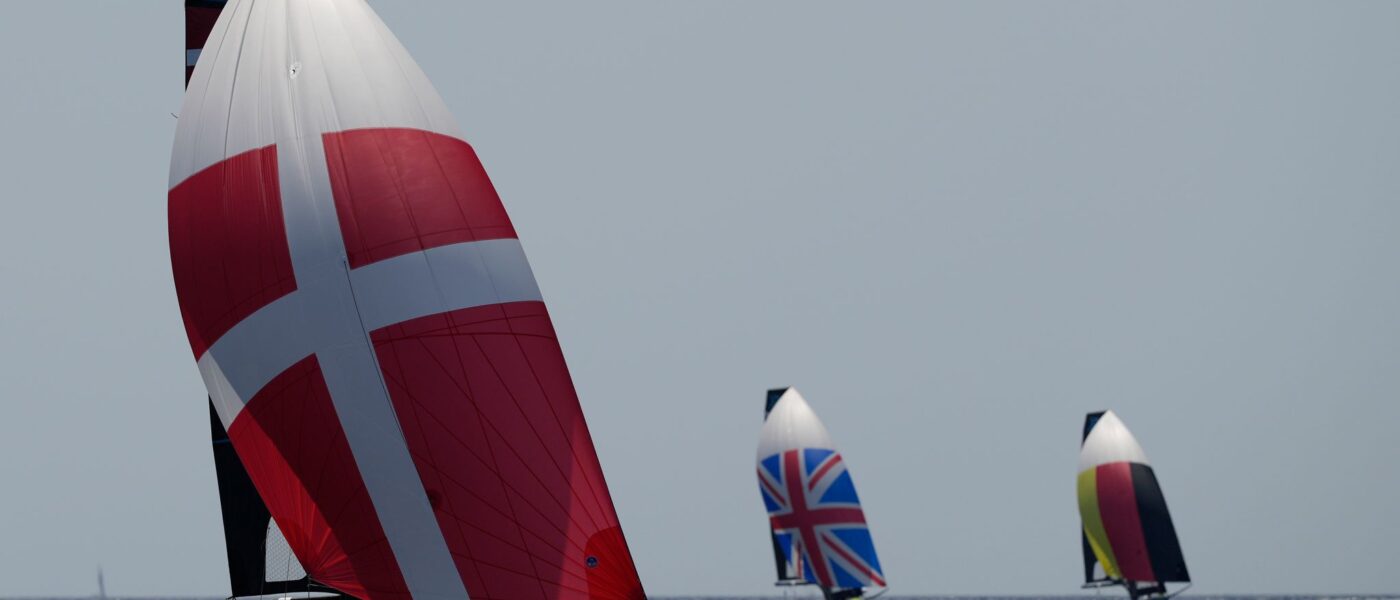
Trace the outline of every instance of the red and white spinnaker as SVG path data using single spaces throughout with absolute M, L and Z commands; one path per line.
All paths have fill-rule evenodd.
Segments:
M 363 0 L 232 0 L 223 10 L 197 60 L 179 118 L 170 174 L 169 225 L 172 263 L 181 312 L 200 373 L 241 462 L 305 571 L 315 581 L 364 600 L 419 598 L 643 598 L 643 593 L 554 330 L 516 232 L 481 164 L 428 79 Z

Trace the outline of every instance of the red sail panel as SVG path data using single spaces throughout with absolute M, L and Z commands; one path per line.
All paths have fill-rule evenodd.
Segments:
M 492 598 L 585 598 L 638 599 L 643 597 L 632 560 L 622 536 L 575 392 L 545 307 L 536 301 L 459 310 L 409 321 L 374 332 L 375 350 L 421 478 L 435 502 L 434 509 L 468 589 Z
M 1098 466 L 1096 472 L 1099 512 L 1123 578 L 1132 581 L 1157 581 L 1152 568 L 1151 559 L 1144 537 L 1132 475 L 1131 462 L 1116 462 Z
M 375 331 L 372 335 L 379 363 L 415 463 L 458 569 L 471 593 L 500 598 L 640 598 L 641 587 L 625 544 L 597 543 L 599 555 L 586 553 L 587 544 L 602 531 L 620 541 L 620 529 L 565 362 L 543 302 L 521 302 L 478 307 L 427 316 Z M 354 268 L 415 252 L 466 242 L 516 237 L 508 216 L 473 150 L 465 142 L 431 132 L 402 129 L 362 129 L 325 135 L 324 146 L 346 251 Z
M 279 190 L 276 146 L 269 146 L 240 154 L 205 169 L 171 189 L 169 196 L 169 228 L 173 275 L 189 341 L 196 358 L 201 357 L 211 343 L 261 307 L 296 289 L 285 231 Z
M 381 260 L 442 245 L 488 239 L 516 238 L 516 233 L 495 190 L 470 144 L 441 134 L 413 129 L 375 129 L 327 133 L 324 142 L 334 195 L 350 267 L 357 267 Z
M 228 432 L 256 487 L 304 569 L 320 582 L 360 598 L 405 599 L 410 598 L 344 435 L 340 427 L 316 357 L 308 357 L 277 376 L 250 401 Z

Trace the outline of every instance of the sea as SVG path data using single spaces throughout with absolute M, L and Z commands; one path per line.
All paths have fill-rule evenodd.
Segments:
M 880 596 L 880 600 L 1128 600 L 1126 593 L 1115 595 L 1106 592 L 1102 595 L 1023 595 L 1013 596 L 941 595 L 897 595 L 892 593 Z M 1178 596 L 1185 600 L 1400 600 L 1400 594 L 1385 594 L 1283 595 L 1193 595 L 1188 592 Z M 790 595 L 718 596 L 648 596 L 652 600 L 738 600 L 821 599 L 820 593 L 812 591 L 808 593 L 797 593 Z
M 1111 594 L 1106 592 L 1102 595 L 1025 595 L 1015 596 L 937 595 L 933 596 L 899 595 L 890 594 L 881 596 L 881 600 L 1127 600 L 1126 594 Z M 1287 595 L 1199 595 L 1186 592 L 1180 598 L 1192 600 L 1400 600 L 1400 594 L 1333 594 L 1323 595 L 1309 594 Z M 652 600 L 743 600 L 820 599 L 820 594 L 814 591 L 801 590 L 786 595 L 776 594 L 745 596 L 658 595 L 648 596 Z M 0 597 L 0 600 L 228 600 L 224 597 L 196 596 L 84 596 L 80 597 Z

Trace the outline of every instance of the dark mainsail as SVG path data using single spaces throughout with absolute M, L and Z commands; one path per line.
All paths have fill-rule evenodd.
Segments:
M 1153 572 L 1159 582 L 1189 582 L 1190 578 L 1175 529 L 1153 467 L 1143 464 L 1133 464 L 1131 468 L 1136 503 Z
M 777 532 L 770 530 L 770 537 L 773 549 L 778 584 L 805 584 L 805 580 L 800 572 L 794 572 L 801 567 L 792 565 L 800 563 L 800 557 L 793 559 L 786 554 L 779 540 Z M 765 421 L 781 397 L 790 388 L 778 388 L 768 390 L 766 396 L 764 417 Z
M 1086 584 L 1094 584 L 1111 581 L 1101 567 L 1096 569 L 1099 563 L 1093 548 L 1083 527 L 1081 525 L 1081 541 L 1084 564 L 1084 578 Z M 1081 447 L 1094 426 L 1105 412 L 1099 411 L 1086 414 L 1081 440 Z
M 329 592 L 333 591 L 309 580 L 289 551 L 272 521 L 269 510 L 263 502 L 231 444 L 211 401 L 210 408 L 212 443 L 222 514 L 232 597 L 237 598 L 276 594 L 281 595 L 314 591 Z M 287 573 L 297 573 L 298 577 L 287 579 Z

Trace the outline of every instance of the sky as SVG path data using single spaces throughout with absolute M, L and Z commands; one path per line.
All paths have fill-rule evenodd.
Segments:
M 476 148 L 510 212 L 548 302 L 637 565 L 650 594 L 773 594 L 771 553 L 753 463 L 765 389 L 795 384 L 826 423 L 855 477 L 887 577 L 897 594 L 1074 594 L 1082 576 L 1074 482 L 1083 413 L 1111 407 L 1134 431 L 1158 472 L 1198 593 L 1394 593 L 1400 534 L 1400 276 L 1400 4 L 1383 2 L 977 3 L 689 2 L 498 3 L 374 0 L 374 6 L 430 76 Z M 182 93 L 183 25 L 179 2 L 7 2 L 0 24 L 0 282 L 0 596 L 93 594 L 100 564 L 112 595 L 226 594 L 228 589 L 203 387 L 181 328 L 165 238 L 169 153 Z

